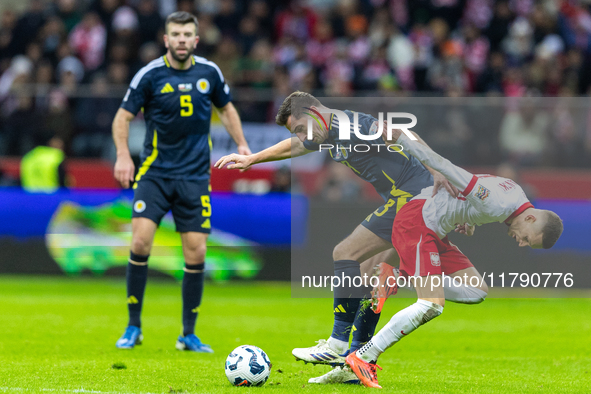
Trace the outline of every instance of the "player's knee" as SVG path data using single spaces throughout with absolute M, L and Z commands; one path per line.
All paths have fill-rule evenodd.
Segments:
M 206 251 L 207 249 L 205 244 L 200 245 L 196 245 L 189 247 L 185 247 L 185 259 L 187 264 L 192 265 L 203 263 L 205 261 Z
M 144 237 L 137 236 L 133 236 L 132 238 L 132 242 L 131 249 L 133 253 L 140 255 L 146 255 L 150 254 L 150 251 L 152 242 L 151 240 Z
M 355 253 L 351 253 L 351 248 L 349 247 L 349 243 L 347 239 L 345 239 L 335 246 L 333 250 L 333 261 L 346 260 L 357 260 L 358 256 L 355 255 Z
M 488 295 L 489 289 L 487 285 L 483 280 L 482 283 L 479 287 L 480 290 L 484 293 L 484 297 L 482 301 L 484 301 L 484 298 Z
M 344 254 L 344 247 L 342 246 L 343 242 L 341 242 L 335 246 L 333 250 L 333 261 L 337 261 L 345 259 Z

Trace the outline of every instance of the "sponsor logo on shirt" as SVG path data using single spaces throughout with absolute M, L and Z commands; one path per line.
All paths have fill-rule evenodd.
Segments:
M 192 83 L 187 83 L 183 84 L 178 84 L 178 87 L 179 91 L 183 92 L 187 92 L 192 90 Z
M 490 190 L 485 187 L 481 185 L 478 185 L 478 188 L 476 192 L 475 191 L 475 196 L 480 199 L 484 201 L 490 194 Z

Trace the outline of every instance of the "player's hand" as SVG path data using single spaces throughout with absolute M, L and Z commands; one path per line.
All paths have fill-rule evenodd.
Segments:
M 441 187 L 444 187 L 452 197 L 457 198 L 460 194 L 459 190 L 454 186 L 450 183 L 448 179 L 440 173 L 436 171 L 431 171 L 434 179 L 434 184 L 432 197 L 434 197 L 437 193 Z
M 228 164 L 227 169 L 237 169 L 244 170 L 249 169 L 252 165 L 252 155 L 244 155 L 233 153 L 234 154 L 227 155 L 221 158 L 215 163 L 214 167 L 220 169 Z
M 238 154 L 243 155 L 251 155 L 252 153 L 248 145 L 239 145 L 238 148 Z M 249 168 L 243 168 L 245 169 L 240 169 L 240 173 L 248 171 Z
M 397 143 L 396 142 L 400 137 L 402 133 L 402 130 L 398 129 L 392 129 L 392 138 L 390 139 L 387 138 L 387 121 L 383 121 L 383 126 L 382 137 L 384 141 L 393 144 Z
M 135 166 L 129 154 L 123 154 L 117 156 L 117 158 L 114 169 L 114 176 L 117 181 L 125 188 L 129 188 L 131 183 L 134 179 Z
M 462 224 L 456 224 L 456 227 L 455 232 L 457 232 L 461 234 L 464 234 L 468 236 L 472 236 L 473 235 L 475 230 L 475 226 L 467 225 L 469 224 L 466 223 Z

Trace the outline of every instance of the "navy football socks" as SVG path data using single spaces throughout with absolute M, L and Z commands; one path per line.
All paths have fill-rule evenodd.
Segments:
M 141 327 L 141 313 L 145 289 L 147 281 L 148 269 L 147 262 L 150 255 L 137 255 L 130 251 L 130 256 L 126 271 L 127 293 L 127 298 L 129 317 L 128 325 L 131 326 Z
M 185 264 L 185 270 L 182 285 L 183 315 L 183 337 L 194 333 L 195 326 L 203 293 L 204 281 L 204 271 L 205 263 L 194 265 Z
M 352 287 L 353 278 L 360 276 L 360 266 L 358 262 L 351 260 L 334 261 L 334 271 L 335 277 L 341 279 L 340 285 L 334 287 L 334 322 L 333 331 L 331 336 L 336 339 L 343 341 L 348 342 L 351 329 L 355 320 L 355 316 L 360 304 L 359 289 Z M 343 282 L 343 276 L 345 279 Z
M 373 337 L 377 325 L 379 321 L 380 315 L 373 312 L 370 306 L 364 306 L 360 304 L 358 313 L 357 313 L 355 321 L 353 325 L 355 328 L 352 339 L 350 352 L 354 352 L 360 348 Z

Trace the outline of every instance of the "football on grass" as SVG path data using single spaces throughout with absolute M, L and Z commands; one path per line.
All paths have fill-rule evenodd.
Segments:
M 231 352 L 227 358 L 225 364 L 225 372 L 228 379 L 233 386 L 262 386 L 268 379 L 270 374 L 271 366 L 270 360 L 264 351 L 256 346 L 248 345 L 244 345 L 238 347 Z

